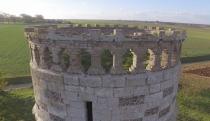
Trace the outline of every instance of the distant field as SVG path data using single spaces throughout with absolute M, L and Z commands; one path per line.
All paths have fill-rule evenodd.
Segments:
M 9 77 L 21 76 L 25 75 L 29 75 L 29 65 L 28 67 L 29 59 L 29 52 L 27 47 L 27 43 L 25 40 L 23 33 L 23 29 L 24 25 L 12 25 L 0 24 L 0 72 L 2 72 L 4 76 Z M 182 56 L 186 62 L 190 62 L 194 60 L 205 60 L 209 59 L 210 61 L 210 28 L 201 28 L 177 26 L 178 27 L 185 28 L 187 31 L 188 35 L 188 39 L 184 42 Z M 147 25 L 152 25 L 148 23 L 142 23 L 131 21 L 93 21 L 91 20 L 87 21 L 76 20 L 72 20 L 73 23 L 89 23 L 94 24 L 92 23 L 105 24 L 121 24 L 138 25 L 142 26 Z M 151 24 L 154 25 L 156 24 Z M 159 25 L 162 26 L 164 25 Z
M 28 62 L 29 64 L 27 43 L 26 41 L 23 34 L 23 25 L 6 25 L 0 24 L 0 72 L 3 73 L 4 76 L 17 76 L 28 75 L 29 73 Z
M 193 57 L 209 55 L 210 57 L 210 28 L 188 28 L 190 27 L 186 28 L 188 34 L 188 38 L 187 39 L 184 43 L 183 46 L 182 57 Z

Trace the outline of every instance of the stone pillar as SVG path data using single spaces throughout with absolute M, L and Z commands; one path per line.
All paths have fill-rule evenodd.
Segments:
M 52 50 L 52 54 L 53 64 L 51 68 L 51 69 L 55 71 L 60 72 L 62 71 L 62 69 L 60 65 L 60 58 L 59 57 L 61 56 L 59 56 L 61 49 L 57 47 L 53 47 Z
M 80 50 L 75 48 L 73 49 L 69 49 L 70 56 L 69 61 L 70 61 L 70 65 L 67 71 L 68 73 L 77 74 L 81 74 L 82 72 L 82 67 L 81 63 Z
M 46 47 L 45 46 L 41 46 L 40 49 L 40 54 L 41 52 L 40 59 L 40 64 L 41 68 L 46 69 L 48 69 L 48 66 L 46 62 L 45 61 L 45 55 L 46 57 L 45 52 Z
M 178 59 L 177 54 L 177 50 L 178 52 L 177 48 L 178 50 L 176 43 L 172 43 L 172 49 L 171 53 L 172 51 L 171 56 L 171 66 L 175 66 L 177 62 L 177 57 Z
M 87 73 L 90 74 L 104 74 L 105 72 L 101 64 L 101 57 L 102 49 L 100 48 L 93 48 L 90 53 L 91 55 L 91 64 L 90 68 L 89 68 Z
M 154 49 L 153 48 L 154 56 L 154 65 L 151 69 L 151 71 L 157 71 L 161 69 L 161 61 L 160 57 L 161 53 L 161 49 L 158 47 Z
M 111 71 L 112 74 L 123 74 L 127 72 L 123 69 L 123 55 L 125 52 L 125 50 L 123 49 L 118 48 L 116 49 L 112 49 L 111 52 L 113 56 L 113 65 Z
M 136 58 L 133 59 L 136 59 L 136 65 L 135 70 L 131 73 L 140 73 L 145 72 L 144 58 L 147 51 L 147 49 L 141 48 L 137 48 L 133 50 L 136 55 Z

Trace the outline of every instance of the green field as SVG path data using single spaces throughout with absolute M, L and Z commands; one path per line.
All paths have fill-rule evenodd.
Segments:
M 186 41 L 184 42 L 182 50 L 182 62 L 196 62 L 210 60 L 210 28 L 188 28 L 190 27 L 184 29 L 188 30 L 187 31 L 188 37 Z
M 27 42 L 24 37 L 23 31 L 24 25 L 17 25 L 9 24 L 11 25 L 4 24 L 0 24 L 0 72 L 3 73 L 4 77 L 12 77 L 29 75 L 29 53 L 27 45 Z M 210 60 L 210 28 L 192 27 L 183 27 L 183 26 L 180 28 L 185 28 L 187 31 L 188 35 L 188 39 L 184 42 L 182 54 L 183 60 L 187 62 L 204 60 Z M 107 23 L 116 24 L 121 24 L 138 25 L 142 26 L 146 24 L 147 25 L 149 24 L 147 23 L 143 23 L 128 21 L 127 22 L 123 21 L 86 21 L 72 20 L 72 22 L 83 23 L 96 23 L 103 24 L 101 23 L 109 24 Z
M 5 76 L 17 76 L 28 75 L 29 73 L 29 67 L 28 65 L 29 61 L 27 41 L 25 40 L 23 31 L 23 25 L 6 25 L 0 24 L 0 72 Z

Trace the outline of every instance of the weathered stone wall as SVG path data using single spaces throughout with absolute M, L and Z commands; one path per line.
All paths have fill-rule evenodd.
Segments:
M 176 95 L 178 87 L 178 82 L 180 75 L 180 55 L 182 42 L 185 38 L 185 32 L 174 30 L 161 30 L 157 28 L 149 29 L 128 28 L 125 26 L 121 27 L 115 26 L 116 29 L 109 27 L 103 27 L 97 26 L 93 28 L 89 27 L 75 27 L 59 28 L 50 26 L 48 27 L 35 27 L 26 29 L 26 35 L 29 41 L 29 46 L 31 49 L 31 61 L 30 63 L 36 103 L 33 110 L 37 121 L 87 121 L 87 109 L 86 102 L 92 102 L 92 107 L 93 121 L 176 121 Z M 108 49 L 113 56 L 113 64 L 109 72 L 106 72 L 101 64 L 101 54 L 104 49 Z M 134 55 L 132 68 L 126 71 L 123 67 L 123 55 L 128 48 Z M 82 48 L 91 54 L 91 64 L 86 73 L 82 64 L 80 54 Z M 62 55 L 64 52 L 69 56 L 65 62 Z M 149 58 L 145 61 L 144 57 L 146 53 L 149 53 Z M 145 66 L 146 61 L 149 63 Z M 114 29 L 113 34 L 111 31 Z

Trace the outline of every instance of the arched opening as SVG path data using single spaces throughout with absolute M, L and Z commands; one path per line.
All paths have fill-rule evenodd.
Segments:
M 46 48 L 45 49 L 43 55 L 44 55 L 43 58 L 44 62 L 46 65 L 48 69 L 52 66 L 53 61 L 52 60 L 52 54 L 49 49 L 48 47 Z
M 86 73 L 91 65 L 91 54 L 84 49 L 81 49 L 80 55 L 81 57 L 81 64 L 85 73 Z
M 167 49 L 163 49 L 161 55 L 161 68 L 164 68 L 162 69 L 167 68 L 168 64 L 169 55 L 168 54 L 168 50 Z
M 35 55 L 35 60 L 38 66 L 39 64 L 40 66 L 40 54 L 38 49 L 36 45 L 34 49 L 34 55 L 35 53 L 34 57 Z
M 151 71 L 155 64 L 155 56 L 154 52 L 150 49 L 148 49 L 148 51 L 146 55 L 147 56 L 146 59 L 147 59 L 146 62 L 146 70 L 147 70 Z
M 107 49 L 106 49 L 102 51 L 101 56 L 101 64 L 104 69 L 106 73 L 110 72 L 111 69 L 113 64 L 113 56 L 109 50 Z
M 128 49 L 123 56 L 123 66 L 124 70 L 128 71 L 129 72 L 133 71 L 136 67 L 137 59 L 136 61 L 137 57 L 136 54 L 131 50 L 133 49 Z

